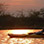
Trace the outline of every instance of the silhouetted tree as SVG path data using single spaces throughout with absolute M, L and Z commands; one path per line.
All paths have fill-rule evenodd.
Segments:
M 7 6 L 2 3 L 0 3 L 0 15 L 5 15 L 6 7 Z
M 15 27 L 13 28 L 18 27 L 26 27 L 31 28 L 29 27 L 33 28 L 44 27 L 44 18 L 39 17 L 41 14 L 44 15 L 43 12 L 44 14 L 44 10 L 36 11 L 35 9 L 34 11 L 32 10 L 27 13 L 29 13 L 29 17 L 25 17 L 23 11 L 21 11 L 23 10 L 19 11 L 18 15 L 17 13 L 18 17 L 14 17 L 9 13 L 6 14 L 1 10 L 0 9 L 1 13 L 0 11 L 1 16 L 0 14 L 0 27 Z M 1 15 L 2 12 L 4 13 L 2 14 Z M 2 8 L 3 8 L 3 7 L 2 6 Z M 4 9 L 4 11 L 5 11 L 5 10 Z

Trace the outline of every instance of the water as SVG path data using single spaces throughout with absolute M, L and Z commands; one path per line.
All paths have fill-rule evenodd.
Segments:
M 44 44 L 44 38 L 11 38 L 7 35 L 9 31 L 10 33 L 10 30 L 0 30 L 0 44 Z

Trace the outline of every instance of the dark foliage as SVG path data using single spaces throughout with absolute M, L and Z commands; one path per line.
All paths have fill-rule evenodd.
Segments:
M 30 28 L 31 27 L 31 28 L 40 28 L 40 27 L 44 27 L 44 10 L 42 9 L 40 11 L 34 11 L 32 13 L 30 12 L 30 14 L 29 15 L 30 17 L 25 17 L 21 11 L 21 16 L 20 17 L 14 17 L 9 14 L 6 14 L 2 11 L 4 8 L 2 9 L 2 7 L 0 5 L 1 9 L 0 9 L 0 28 L 7 27 L 8 28 L 8 27 L 15 28 L 15 27 L 18 28 L 19 27 L 20 28 L 21 27 L 22 28 L 22 27 L 25 27 L 25 28 L 27 27 Z M 43 15 L 43 17 L 42 18 L 38 16 Z M 2 12 L 4 13 L 2 14 Z M 3 6 L 3 5 L 2 5 Z M 2 10 L 1 9 L 2 9 Z M 31 16 L 30 15 L 31 15 Z

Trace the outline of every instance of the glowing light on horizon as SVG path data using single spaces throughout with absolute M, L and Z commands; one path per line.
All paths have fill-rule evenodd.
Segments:
M 33 30 L 11 30 L 10 33 L 15 34 L 27 34 L 31 32 L 33 32 Z

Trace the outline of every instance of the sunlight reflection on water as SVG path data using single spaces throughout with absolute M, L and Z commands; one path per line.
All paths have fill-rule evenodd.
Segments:
M 3 37 L 2 36 L 4 35 L 0 34 L 1 38 L 0 36 L 0 44 L 44 44 L 44 39 L 42 38 L 10 38 L 9 40 L 9 36 Z
M 0 44 L 44 44 L 44 38 L 10 38 L 6 33 L 0 32 Z

